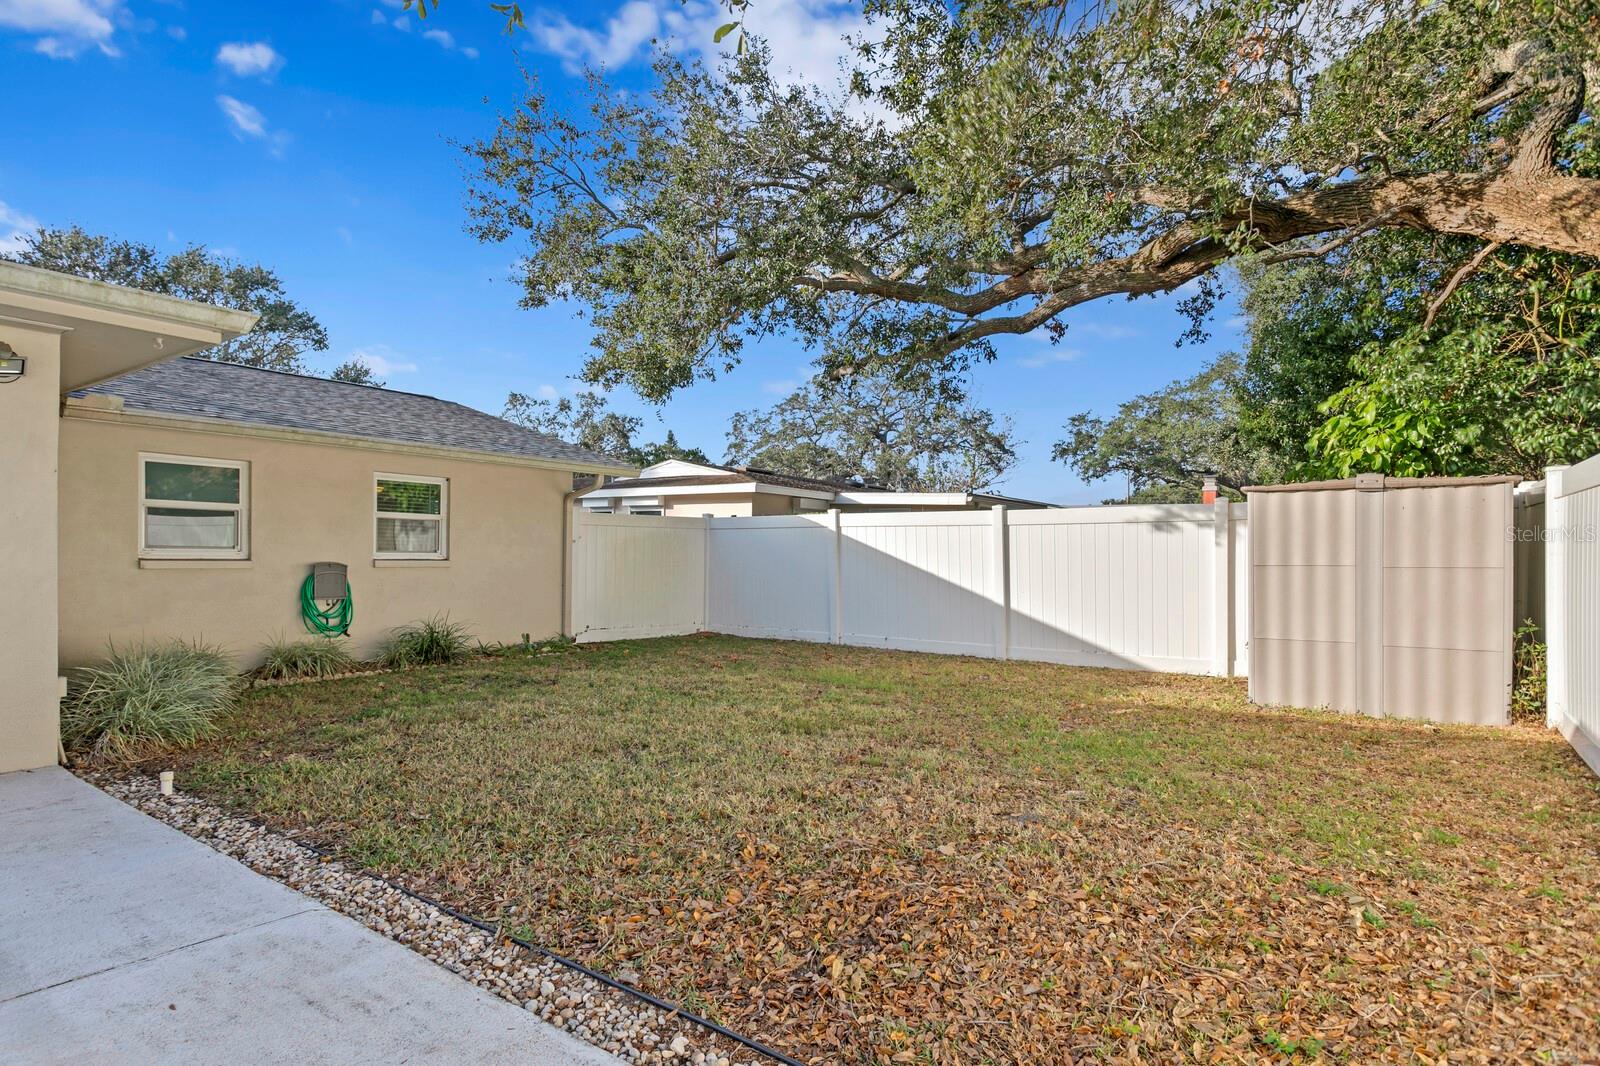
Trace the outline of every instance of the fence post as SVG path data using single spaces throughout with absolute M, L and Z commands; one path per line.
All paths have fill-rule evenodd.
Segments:
M 699 629 L 703 631 L 714 632 L 711 622 L 712 582 L 713 572 L 713 555 L 711 529 L 711 518 L 703 515 L 700 519 L 702 530 L 702 566 L 703 570 L 701 619 Z
M 1545 516 L 1543 529 L 1545 558 L 1545 612 L 1544 630 L 1547 660 L 1546 675 L 1546 698 L 1547 726 L 1557 727 L 1567 719 L 1567 678 L 1569 659 L 1567 624 L 1567 500 L 1563 497 L 1566 466 L 1550 466 L 1545 470 Z
M 838 507 L 828 509 L 832 541 L 831 631 L 830 638 L 833 644 L 843 644 L 842 579 L 842 544 L 841 513 Z
M 574 617 L 576 591 L 574 585 L 577 573 L 576 555 L 577 551 L 579 513 L 581 509 L 569 495 L 563 501 L 565 509 L 563 520 L 563 578 L 561 612 L 561 633 L 575 638 Z
M 1232 672 L 1231 641 L 1234 609 L 1233 598 L 1231 526 L 1231 501 L 1220 494 L 1212 504 L 1213 514 L 1214 637 L 1212 659 L 1212 673 L 1217 676 L 1228 677 Z
M 992 505 L 993 577 L 994 598 L 998 613 L 996 631 L 996 657 L 1003 660 L 1010 658 L 1010 588 L 1008 523 L 1006 506 L 1002 504 Z
M 1356 626 L 1355 637 L 1355 709 L 1370 716 L 1380 716 L 1384 711 L 1383 660 L 1383 615 L 1384 561 L 1383 527 L 1386 478 L 1382 474 L 1366 473 L 1356 477 L 1354 570 Z

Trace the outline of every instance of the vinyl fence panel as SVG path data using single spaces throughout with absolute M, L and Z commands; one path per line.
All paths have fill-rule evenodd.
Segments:
M 614 640 L 693 633 L 704 628 L 705 611 L 707 532 L 704 519 L 578 514 L 574 514 L 569 568 L 573 635 L 580 641 Z
M 1097 507 L 1010 511 L 910 512 L 738 518 L 575 515 L 572 551 L 573 629 L 579 640 L 594 641 L 706 630 L 730 634 L 1103 666 L 1223 674 L 1241 672 L 1247 660 L 1244 602 L 1249 588 L 1246 506 L 1224 502 L 1217 505 Z
M 1562 733 L 1596 773 L 1600 773 L 1600 455 L 1568 468 L 1550 468 L 1546 478 L 1545 513 L 1545 634 L 1547 646 L 1547 723 Z
M 1158 505 L 1017 511 L 1009 516 L 1011 572 L 1011 656 L 1073 664 L 1203 673 L 1212 672 L 1215 637 L 1214 508 L 1207 505 Z
M 734 635 L 829 642 L 833 637 L 834 547 L 833 515 L 707 519 L 709 553 L 713 564 L 707 570 L 708 591 L 706 629 Z
M 1254 601 L 1251 605 L 1251 695 L 1256 702 L 1316 707 L 1453 722 L 1505 724 L 1511 683 L 1514 521 L 1511 477 L 1405 479 L 1363 475 L 1349 480 L 1254 488 L 1249 490 Z
M 993 517 L 985 512 L 926 513 L 908 512 L 841 515 L 842 643 L 922 651 L 980 655 L 1000 655 L 997 641 L 999 580 L 994 568 Z

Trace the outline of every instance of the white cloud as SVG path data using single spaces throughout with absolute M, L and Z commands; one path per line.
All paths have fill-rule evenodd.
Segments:
M 538 397 L 548 400 L 552 400 L 556 399 L 560 396 L 560 392 L 555 386 L 548 384 L 540 384 L 536 390 Z
M 287 132 L 270 128 L 264 114 L 255 107 L 228 94 L 220 94 L 215 99 L 236 138 L 240 140 L 253 139 L 266 142 L 272 156 L 277 157 L 282 155 L 291 138 Z
M 33 47 L 36 52 L 58 59 L 72 58 L 92 46 L 109 55 L 119 54 L 112 40 L 118 18 L 123 14 L 122 0 L 0 0 L 0 27 L 38 35 Z
M 52 59 L 72 59 L 79 55 L 83 49 L 82 41 L 66 40 L 50 36 L 46 36 L 35 40 L 33 51 Z
M 529 26 L 534 38 L 544 50 L 565 60 L 570 70 L 587 64 L 602 67 L 620 66 L 639 56 L 649 42 L 659 36 L 663 26 L 662 10 L 657 0 L 627 0 L 617 12 L 607 20 L 602 30 L 595 30 L 575 24 L 564 15 L 542 11 Z
M 1069 330 L 1081 332 L 1100 340 L 1123 340 L 1133 338 L 1141 335 L 1141 331 L 1133 327 L 1117 323 L 1092 322 L 1073 323 Z
M 1036 355 L 1021 357 L 1016 360 L 1017 365 L 1027 368 L 1036 369 L 1052 365 L 1074 361 L 1083 355 L 1082 349 L 1066 348 L 1053 345 L 1048 350 Z
M 214 60 L 238 77 L 263 76 L 270 75 L 282 67 L 286 60 L 267 42 L 231 42 L 221 45 Z
M 712 40 L 718 27 L 729 20 L 725 6 L 707 0 L 628 0 L 598 28 L 580 25 L 563 14 L 543 10 L 528 21 L 531 34 L 542 49 L 562 59 L 570 71 L 589 65 L 613 67 L 648 58 L 651 40 L 658 40 L 677 53 L 709 56 L 731 53 L 737 44 L 737 34 L 731 34 L 718 44 Z M 772 50 L 773 71 L 792 80 L 828 88 L 839 84 L 840 64 L 852 55 L 851 35 L 879 39 L 882 32 L 871 26 L 858 5 L 840 0 L 771 0 L 755 5 L 745 21 L 750 33 L 763 39 Z
M 440 28 L 427 28 L 427 22 L 418 22 L 419 26 L 424 27 L 420 37 L 438 45 L 446 51 L 455 51 L 470 59 L 477 59 L 479 55 L 478 48 L 460 45 L 451 32 Z M 380 9 L 373 9 L 370 18 L 373 25 L 387 25 L 403 32 L 410 32 L 412 24 L 409 18 L 403 13 L 392 17 Z M 402 6 L 394 0 L 379 0 L 391 8 L 399 8 Z
M 0 255 L 11 255 L 21 251 L 24 246 L 24 238 L 37 230 L 41 225 L 40 221 L 32 216 L 10 206 L 5 201 L 0 201 Z
M 400 355 L 387 345 L 377 344 L 356 349 L 349 355 L 351 360 L 364 364 L 375 374 L 381 377 L 397 374 L 413 373 L 418 370 L 418 364 Z
M 779 396 L 786 396 L 795 391 L 799 386 L 799 382 L 791 379 L 770 380 L 763 383 L 761 387 L 763 391 L 769 394 Z
M 216 96 L 216 101 L 238 137 L 264 138 L 268 134 L 265 116 L 257 108 L 229 95 L 224 94 Z

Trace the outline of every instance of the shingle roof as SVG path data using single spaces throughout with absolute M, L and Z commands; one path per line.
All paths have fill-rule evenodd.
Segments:
M 94 394 L 121 397 L 125 409 L 220 420 L 238 423 L 334 433 L 389 442 L 422 445 L 623 470 L 637 468 L 460 404 L 429 396 L 184 356 L 89 388 L 75 395 Z

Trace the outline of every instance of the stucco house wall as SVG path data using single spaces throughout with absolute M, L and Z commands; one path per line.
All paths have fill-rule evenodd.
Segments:
M 373 655 L 391 628 L 445 611 L 487 642 L 550 637 L 561 629 L 564 497 L 571 484 L 571 473 L 493 459 L 448 458 L 381 446 L 278 439 L 250 429 L 172 429 L 127 415 L 70 409 L 60 423 L 60 657 L 66 667 L 103 657 L 107 644 L 183 637 L 221 644 L 246 668 L 259 662 L 261 644 L 277 636 L 303 638 L 298 594 L 312 562 L 331 560 L 347 564 L 355 608 L 351 651 L 359 656 Z M 244 560 L 140 560 L 139 453 L 156 453 L 249 462 L 249 558 Z M 373 476 L 378 473 L 449 478 L 447 560 L 374 560 Z
M 28 363 L 24 376 L 0 385 L 0 413 L 5 418 L 6 456 L 0 502 L 0 521 L 7 532 L 6 550 L 0 553 L 0 620 L 3 624 L 5 649 L 0 655 L 0 773 L 54 763 L 58 733 L 57 631 L 54 586 L 56 567 L 56 526 L 57 415 L 60 374 L 60 330 L 0 320 L 0 338 Z

